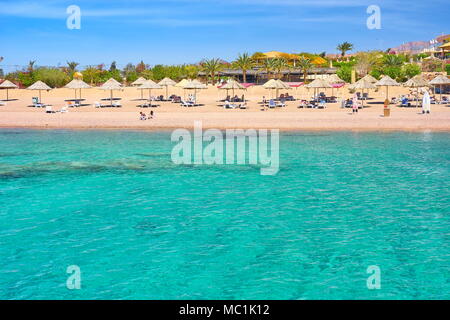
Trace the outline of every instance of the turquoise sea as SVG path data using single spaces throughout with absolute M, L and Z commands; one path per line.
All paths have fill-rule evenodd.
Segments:
M 322 132 L 282 133 L 280 141 L 280 172 L 274 176 L 262 176 L 258 166 L 227 165 L 217 166 L 172 164 L 170 155 L 173 145 L 169 132 L 98 131 L 40 131 L 11 129 L 0 131 L 0 299 L 450 299 L 450 133 L 376 133 Z M 381 270 L 381 290 L 369 290 L 366 285 L 367 267 L 376 264 Z M 81 273 L 81 290 L 66 289 L 67 268 L 71 265 L 79 266 Z

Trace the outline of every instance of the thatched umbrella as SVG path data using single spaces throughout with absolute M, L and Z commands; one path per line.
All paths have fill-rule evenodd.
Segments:
M 332 88 L 332 86 L 326 80 L 319 78 L 316 79 L 304 87 L 310 88 L 314 88 L 314 97 L 316 97 L 316 89 L 321 89 Z
M 390 77 L 386 75 L 374 84 L 377 86 L 385 86 L 386 88 L 386 100 L 388 100 L 389 102 L 388 91 L 389 86 L 399 86 L 400 84 L 398 83 Z
M 149 91 L 149 101 L 151 107 L 151 90 L 154 89 L 160 89 L 163 87 L 151 80 L 147 80 L 138 88 L 143 89 L 148 89 Z
M 196 98 L 197 90 L 202 89 L 207 89 L 208 87 L 204 84 L 203 84 L 197 80 L 190 80 L 192 81 L 188 81 L 183 87 L 183 89 L 192 90 L 194 90 L 194 95 L 196 100 Z
M 364 89 L 376 89 L 376 87 L 373 83 L 368 80 L 370 79 L 361 78 L 363 79 L 361 79 L 355 83 L 350 85 L 350 88 L 353 89 L 361 89 L 364 94 Z M 362 100 L 362 106 L 364 109 L 364 100 Z
M 44 90 L 48 90 L 46 91 L 53 89 L 50 87 L 45 83 L 41 81 L 38 81 L 36 82 L 27 88 L 29 90 L 38 90 L 39 92 L 39 103 L 42 103 L 41 98 L 41 91 Z
M 184 86 L 188 84 L 190 80 L 186 79 L 182 79 L 182 80 L 173 86 L 181 88 L 183 89 L 183 94 L 185 99 L 186 94 L 185 93 L 185 91 Z
M 9 101 L 9 95 L 8 90 L 11 89 L 15 89 L 19 87 L 10 81 L 9 80 L 5 80 L 4 82 L 0 84 L 0 89 L 6 89 L 6 100 L 4 101 Z
M 337 74 L 333 74 L 326 78 L 327 82 L 332 85 L 332 96 L 334 96 L 334 88 L 333 84 L 345 84 L 346 82 L 340 78 Z
M 226 84 L 225 84 L 218 89 L 227 90 L 227 96 L 228 94 L 228 90 L 232 90 L 232 94 L 234 97 L 234 90 L 241 89 L 245 90 L 246 88 L 238 82 L 237 81 L 233 79 L 229 79 Z
M 113 90 L 121 90 L 123 85 L 116 80 L 112 78 L 111 78 L 103 84 L 100 88 L 100 89 L 105 90 L 110 90 L 110 99 L 111 107 L 113 104 Z
M 440 88 L 440 99 L 442 102 L 442 85 L 445 85 L 450 84 L 450 79 L 447 78 L 449 77 L 443 75 L 439 75 L 428 83 L 434 86 L 439 86 Z
M 363 79 L 367 80 L 374 84 L 377 82 L 378 82 L 378 80 L 369 74 L 368 74 L 361 79 Z
M 74 79 L 65 86 L 65 88 L 74 89 L 75 91 L 75 99 L 77 99 L 76 93 L 78 88 L 80 91 L 80 100 L 81 98 L 81 89 L 87 89 L 92 87 L 83 81 L 76 79 Z
M 144 77 L 139 77 L 139 78 L 130 84 L 133 86 L 139 86 L 143 84 L 143 83 L 147 81 Z
M 278 93 L 280 89 L 291 89 L 291 87 L 282 81 L 280 80 L 272 79 L 263 84 L 263 86 L 264 88 L 274 90 L 275 88 L 276 92 L 276 96 L 278 96 Z
M 139 78 L 130 84 L 133 86 L 139 86 L 143 84 L 146 80 L 144 77 L 139 77 Z M 143 89 L 139 90 L 141 91 L 141 99 L 143 99 Z
M 164 86 L 166 89 L 166 99 L 168 99 L 168 87 L 176 85 L 176 82 L 171 79 L 167 77 L 166 77 L 158 83 L 160 86 Z
M 412 88 L 416 88 L 427 87 L 428 85 L 428 81 L 423 78 L 419 75 L 416 75 L 403 84 L 404 86 Z M 416 95 L 416 106 L 417 108 L 418 100 L 418 95 Z

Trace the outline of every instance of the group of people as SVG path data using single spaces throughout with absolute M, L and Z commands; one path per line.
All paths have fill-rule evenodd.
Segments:
M 154 115 L 154 111 L 152 110 L 151 110 L 148 116 L 148 118 L 146 114 L 141 111 L 140 114 L 140 120 L 144 120 L 153 119 Z

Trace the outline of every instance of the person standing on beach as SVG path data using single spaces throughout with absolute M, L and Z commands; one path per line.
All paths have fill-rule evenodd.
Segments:
M 153 119 L 154 113 L 154 112 L 155 111 L 151 110 L 149 115 L 149 119 Z
M 357 97 L 356 94 L 353 98 L 352 109 L 352 113 L 358 113 L 358 106 L 359 108 L 358 103 Z
M 425 114 L 425 113 L 430 114 L 431 105 L 431 101 L 430 96 L 428 90 L 424 90 L 424 94 L 422 104 L 422 113 Z

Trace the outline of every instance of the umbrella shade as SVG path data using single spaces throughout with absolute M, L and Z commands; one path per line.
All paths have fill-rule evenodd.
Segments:
M 226 84 L 222 85 L 219 89 L 227 90 L 227 94 L 228 94 L 228 90 L 232 90 L 232 94 L 234 97 L 234 90 L 239 89 L 246 89 L 246 87 L 245 87 L 235 80 L 233 79 L 229 79 Z
M 195 100 L 196 98 L 196 94 L 198 89 L 207 89 L 208 87 L 197 80 L 191 80 L 193 81 L 189 81 L 182 87 L 183 89 L 194 90 Z
M 334 74 L 330 76 L 326 79 L 328 82 L 328 83 L 332 84 L 345 83 L 345 81 L 340 78 L 337 74 Z
M 48 85 L 41 81 L 37 81 L 32 85 L 27 88 L 29 90 L 38 90 L 39 92 L 39 101 L 41 104 L 41 91 L 44 90 L 51 90 L 52 88 L 48 86 Z
M 161 86 L 165 86 L 166 88 L 166 100 L 168 97 L 168 88 L 169 86 L 173 86 L 177 83 L 171 79 L 167 77 L 165 78 L 158 83 Z
M 144 77 L 139 77 L 139 78 L 130 84 L 133 86 L 138 86 L 143 84 L 146 80 Z
M 122 88 L 122 84 L 119 83 L 119 82 L 112 78 L 111 78 L 101 86 L 100 89 L 105 90 L 110 90 L 110 98 L 111 104 L 112 106 L 113 98 L 113 90 L 121 90 Z
M 79 89 L 80 91 L 80 99 L 81 97 L 81 89 L 87 89 L 92 87 L 81 80 L 75 79 L 74 79 L 65 86 L 65 88 L 74 89 L 75 91 L 75 100 L 76 98 L 76 90 Z
M 41 81 L 37 81 L 32 85 L 27 88 L 29 90 L 51 90 L 52 88 L 50 87 L 45 83 Z
M 291 87 L 282 81 L 280 80 L 271 79 L 264 84 L 263 87 L 267 89 L 275 89 L 276 91 L 276 96 L 278 96 L 278 90 L 283 89 L 291 89 Z
M 174 85 L 177 87 L 184 88 L 185 85 L 189 83 L 189 80 L 188 79 L 184 79 L 180 81 L 180 82 Z
M 390 99 L 389 98 L 389 86 L 399 86 L 400 84 L 398 83 L 390 77 L 386 75 L 387 76 L 383 76 L 380 80 L 375 83 L 376 86 L 385 86 L 386 88 L 386 100 Z
M 420 87 L 425 87 L 429 85 L 429 83 L 424 79 L 418 75 L 410 79 L 406 82 L 403 85 L 407 87 L 411 87 L 415 88 Z
M 309 84 L 304 87 L 310 88 L 314 88 L 314 99 L 316 99 L 316 89 L 323 88 L 332 88 L 332 86 L 326 80 L 319 78 L 317 79 L 316 79 Z
M 146 80 L 144 83 L 139 86 L 139 89 L 148 89 L 149 91 L 149 101 L 151 107 L 151 90 L 154 89 L 160 89 L 163 87 L 151 80 Z
M 439 86 L 441 90 L 440 91 L 440 99 L 442 102 L 442 86 L 445 85 L 450 84 L 450 79 L 447 78 L 449 77 L 443 75 L 439 75 L 428 83 L 434 86 Z
M 364 93 L 364 89 L 375 89 L 377 88 L 369 79 L 363 78 L 358 81 L 350 86 L 350 89 L 361 89 Z M 362 99 L 362 105 L 364 108 L 364 99 Z
M 364 79 L 370 81 L 370 82 L 376 84 L 374 83 L 378 82 L 378 80 L 369 74 L 368 74 L 361 79 Z
M 0 84 L 0 89 L 6 89 L 6 101 L 10 100 L 9 99 L 9 95 L 8 90 L 10 89 L 14 89 L 19 87 L 10 81 L 9 80 L 5 80 L 4 82 Z
M 121 90 L 123 85 L 116 80 L 112 78 L 111 78 L 103 84 L 100 88 L 100 89 L 105 90 Z

